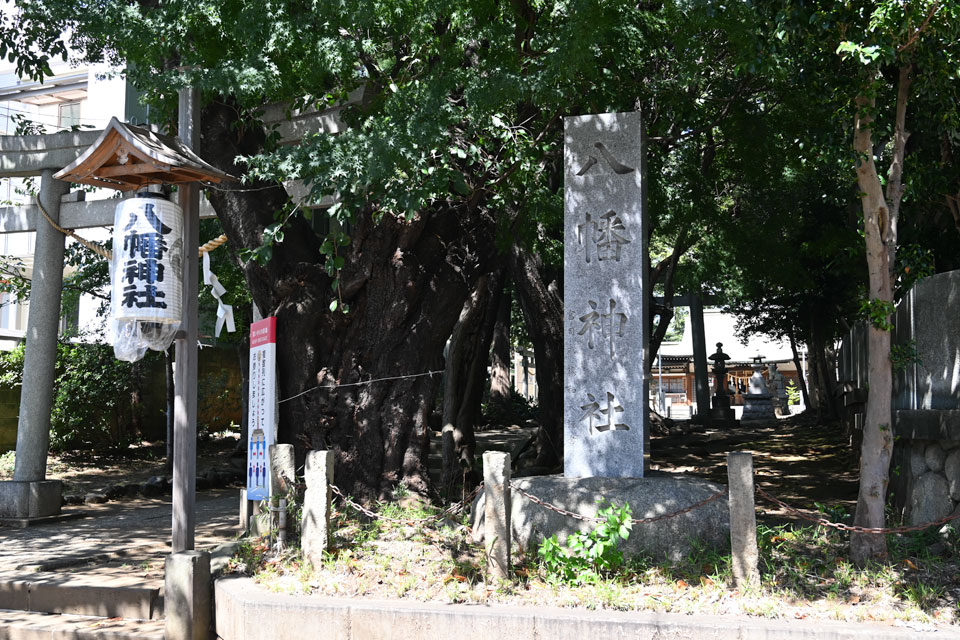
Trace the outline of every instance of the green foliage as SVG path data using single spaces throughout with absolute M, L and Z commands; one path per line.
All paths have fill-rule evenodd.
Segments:
M 908 244 L 898 248 L 897 255 L 898 278 L 897 285 L 897 298 L 898 302 L 911 289 L 916 282 L 935 273 L 934 256 L 933 251 L 916 244 Z
M 485 396 L 481 410 L 486 422 L 493 424 L 507 424 L 516 423 L 521 424 L 528 420 L 536 420 L 539 414 L 539 408 L 537 402 L 526 398 L 515 389 L 511 387 L 509 403 L 505 406 L 489 403 L 489 395 Z
M 122 444 L 124 439 L 130 436 L 127 426 L 135 409 L 132 403 L 137 381 L 135 370 L 137 365 L 116 360 L 111 346 L 102 344 L 83 344 L 59 343 L 51 420 L 50 448 L 55 451 Z M 21 384 L 24 359 L 24 347 L 20 345 L 12 351 L 0 354 L 0 384 L 16 386 Z
M 801 391 L 796 382 L 792 379 L 790 379 L 787 384 L 785 389 L 787 396 L 789 405 L 799 405 L 801 400 L 802 395 Z
M 682 340 L 686 324 L 689 314 L 689 309 L 685 307 L 679 307 L 674 310 L 674 314 L 671 320 L 667 331 L 664 337 L 664 342 L 677 342 Z
M 632 513 L 628 502 L 619 507 L 612 503 L 598 511 L 598 517 L 605 519 L 587 534 L 577 532 L 569 536 L 566 547 L 561 546 L 556 535 L 544 540 L 538 550 L 542 566 L 549 579 L 574 584 L 584 584 L 598 581 L 602 576 L 609 575 L 623 566 L 624 558 L 622 551 L 618 548 L 620 541 L 628 538 L 632 527 Z
M 917 348 L 916 340 L 911 340 L 903 344 L 892 344 L 889 357 L 895 372 L 903 372 L 910 366 L 916 364 L 920 364 L 921 360 Z
M 0 384 L 9 387 L 20 386 L 22 383 L 22 376 L 24 363 L 25 349 L 25 344 L 21 343 L 9 351 L 0 353 Z
M 895 304 L 891 301 L 878 299 L 862 300 L 860 307 L 860 313 L 862 317 L 876 328 L 882 331 L 892 331 L 894 327 L 892 317 L 895 311 Z
M 128 415 L 135 378 L 133 371 L 135 365 L 117 360 L 110 345 L 98 344 L 69 344 L 60 343 L 58 347 L 57 374 L 55 381 L 53 410 L 51 416 L 51 436 L 50 445 L 53 451 L 108 444 L 116 441 L 124 415 Z

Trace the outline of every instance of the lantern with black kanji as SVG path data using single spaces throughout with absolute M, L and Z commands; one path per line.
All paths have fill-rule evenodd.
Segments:
M 113 239 L 111 323 L 116 358 L 131 362 L 141 359 L 148 348 L 159 351 L 166 350 L 173 341 L 182 319 L 183 217 L 181 208 L 158 193 L 141 193 L 136 197 L 121 201 L 116 208 Z
M 188 184 L 200 181 L 219 182 L 233 179 L 204 161 L 178 138 L 162 135 L 153 130 L 122 123 L 113 117 L 97 140 L 73 162 L 54 175 L 58 180 L 126 191 L 140 191 L 136 197 L 121 201 L 116 210 L 113 243 L 111 321 L 116 358 L 134 362 L 143 357 L 147 349 L 164 350 L 171 344 L 180 327 L 182 311 L 182 279 L 185 257 L 183 243 L 183 214 L 179 206 L 168 200 L 159 192 L 143 192 L 148 188 L 160 189 L 160 185 Z

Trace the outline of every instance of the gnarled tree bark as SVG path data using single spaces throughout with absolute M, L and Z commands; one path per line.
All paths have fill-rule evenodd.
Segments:
M 503 286 L 503 269 L 498 269 L 491 273 L 480 277 L 473 291 L 464 304 L 450 340 L 444 376 L 444 398 L 442 440 L 442 485 L 447 494 L 457 480 L 458 472 L 468 474 L 473 470 L 476 445 L 475 430 L 480 417 L 482 397 L 487 377 L 488 356 Z
M 511 316 L 512 297 L 510 288 L 504 285 L 499 302 L 491 347 L 490 366 L 490 404 L 504 410 L 508 409 L 511 401 L 510 358 L 511 353 L 510 342 Z
M 364 500 L 386 497 L 400 483 L 421 494 L 432 494 L 426 463 L 428 448 L 427 418 L 436 402 L 444 346 L 476 277 L 485 270 L 493 248 L 493 222 L 481 207 L 444 208 L 441 204 L 404 221 L 387 215 L 377 222 L 371 210 L 358 213 L 348 246 L 339 254 L 345 261 L 336 292 L 320 258 L 320 238 L 303 218 L 294 215 L 285 224 L 285 239 L 274 246 L 271 259 L 263 266 L 251 261 L 242 266 L 254 300 L 264 314 L 277 316 L 280 411 L 279 441 L 295 444 L 301 462 L 307 449 L 332 449 L 336 455 L 336 483 L 342 491 Z M 236 185 L 213 191 L 210 198 L 234 251 L 260 247 L 264 228 L 289 200 L 283 189 L 254 184 L 252 189 Z M 236 175 L 243 172 L 233 159 L 258 152 L 265 142 L 264 129 L 251 122 L 238 122 L 238 111 L 224 102 L 212 102 L 204 111 L 202 122 L 204 156 L 215 165 Z M 339 306 L 335 312 L 328 309 L 335 295 Z
M 536 373 L 539 395 L 539 423 L 536 465 L 542 467 L 555 467 L 563 461 L 563 303 L 559 275 L 550 275 L 539 257 L 517 242 L 510 249 L 510 271 L 524 316 L 526 328 L 533 344 L 536 362 Z

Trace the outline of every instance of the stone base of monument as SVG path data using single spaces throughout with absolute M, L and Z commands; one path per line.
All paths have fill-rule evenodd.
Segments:
M 24 526 L 46 522 L 60 517 L 62 500 L 62 483 L 58 480 L 44 480 L 42 481 L 0 481 L 0 524 Z
M 676 512 L 708 498 L 726 487 L 703 479 L 665 474 L 639 478 L 565 478 L 559 475 L 516 478 L 512 483 L 515 488 L 521 489 L 555 507 L 594 518 L 602 506 L 597 500 L 602 497 L 618 505 L 629 502 L 634 519 L 648 518 Z M 645 556 L 657 561 L 679 561 L 690 556 L 697 545 L 728 550 L 730 542 L 728 501 L 724 496 L 688 513 L 652 523 L 634 525 L 629 537 L 619 547 L 628 556 Z M 575 519 L 532 502 L 515 489 L 511 494 L 511 527 L 514 553 L 532 553 L 544 538 L 556 534 L 562 544 L 574 532 L 590 532 L 597 524 Z M 474 525 L 474 532 L 483 531 L 482 516 L 484 507 L 476 504 L 473 513 L 481 515 Z
M 770 394 L 746 394 L 744 397 L 744 409 L 740 420 L 775 420 L 776 416 Z
M 736 418 L 735 410 L 728 407 L 716 407 L 709 410 L 711 425 L 718 428 L 733 428 L 738 426 L 739 422 Z

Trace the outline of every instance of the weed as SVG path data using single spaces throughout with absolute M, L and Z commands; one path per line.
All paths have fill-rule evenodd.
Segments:
M 618 547 L 620 541 L 629 537 L 632 526 L 630 505 L 626 503 L 619 508 L 611 502 L 610 506 L 601 508 L 598 512 L 598 516 L 604 519 L 588 534 L 577 532 L 568 537 L 566 549 L 561 546 L 556 535 L 544 540 L 538 551 L 546 574 L 551 578 L 574 584 L 596 583 L 601 576 L 610 574 L 620 568 L 624 562 L 623 553 Z

